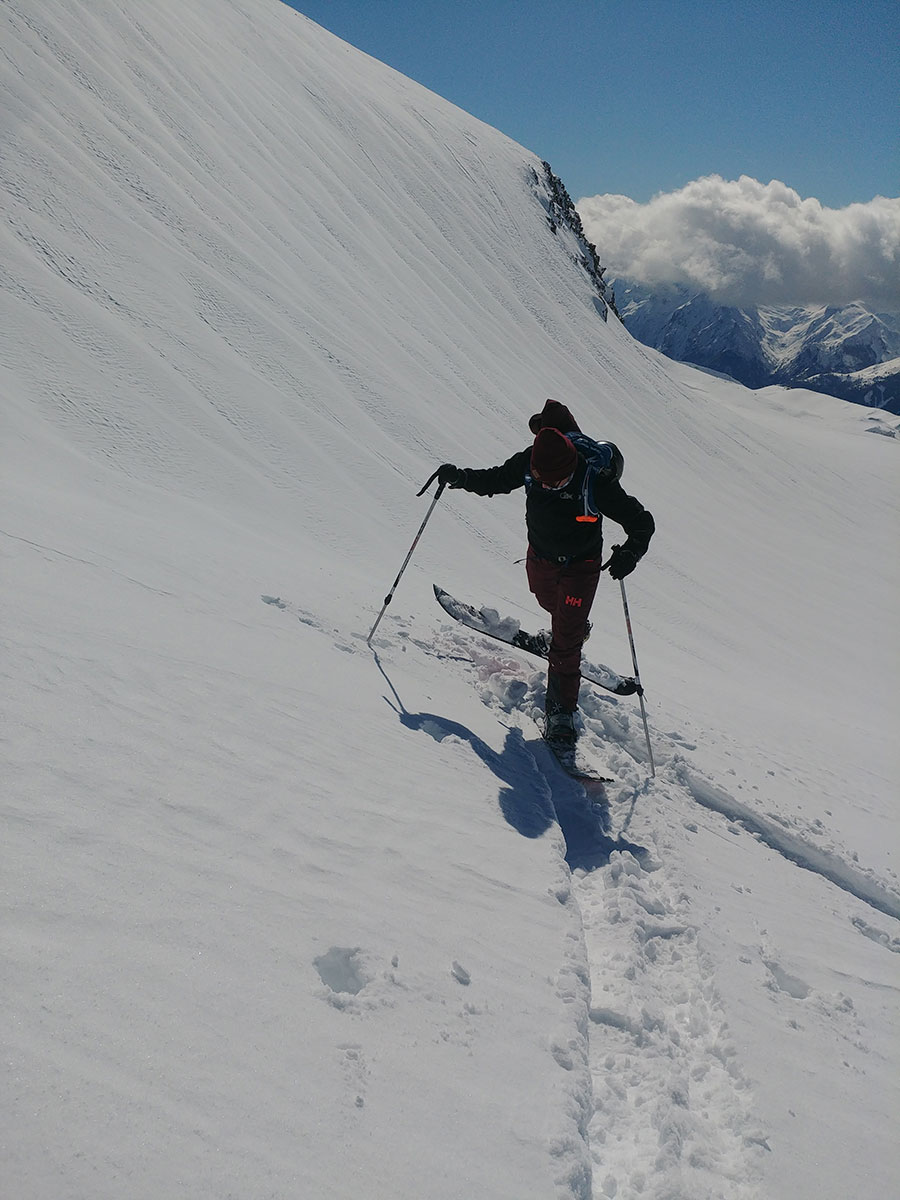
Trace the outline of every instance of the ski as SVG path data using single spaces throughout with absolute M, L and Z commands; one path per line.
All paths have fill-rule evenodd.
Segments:
M 558 763 L 568 776 L 577 782 L 585 783 L 610 784 L 617 782 L 613 777 L 602 775 L 585 766 L 579 761 L 575 747 L 552 742 L 545 737 L 545 742 Z
M 548 656 L 544 639 L 523 631 L 515 618 L 502 618 L 496 610 L 485 608 L 477 609 L 456 599 L 443 589 L 433 584 L 435 596 L 442 607 L 453 619 L 474 630 L 501 642 L 546 660 Z M 581 661 L 581 678 L 614 694 L 622 696 L 640 693 L 640 688 L 635 679 L 620 675 L 604 665 Z

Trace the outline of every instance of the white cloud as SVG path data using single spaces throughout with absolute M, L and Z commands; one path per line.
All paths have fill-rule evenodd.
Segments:
M 643 205 L 621 195 L 600 195 L 580 200 L 577 206 L 585 228 L 611 278 L 618 275 L 646 284 L 680 282 L 706 291 L 722 302 L 736 304 L 840 304 L 859 299 L 885 311 L 900 311 L 900 199 L 879 197 L 839 209 L 824 208 L 817 199 L 802 199 L 797 192 L 777 180 L 764 184 L 745 175 L 735 182 L 713 175 L 696 180 L 677 191 L 658 195 Z

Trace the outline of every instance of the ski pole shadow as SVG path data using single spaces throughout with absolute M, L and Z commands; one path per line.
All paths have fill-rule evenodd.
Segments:
M 557 819 L 547 788 L 541 786 L 542 779 L 537 776 L 533 759 L 520 730 L 508 729 L 502 750 L 496 751 L 464 725 L 434 713 L 408 711 L 379 660 L 377 653 L 373 651 L 376 664 L 391 691 L 393 698 L 383 697 L 406 728 L 427 734 L 439 742 L 451 736 L 469 744 L 476 755 L 502 783 L 497 803 L 505 820 L 522 836 L 533 839 L 541 836 L 553 827 Z

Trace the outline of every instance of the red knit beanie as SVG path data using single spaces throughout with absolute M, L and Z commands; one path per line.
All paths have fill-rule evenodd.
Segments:
M 574 473 L 577 463 L 577 451 L 569 438 L 553 428 L 545 428 L 538 433 L 535 439 L 531 455 L 531 468 L 533 476 L 540 482 L 554 486 L 562 482 Z

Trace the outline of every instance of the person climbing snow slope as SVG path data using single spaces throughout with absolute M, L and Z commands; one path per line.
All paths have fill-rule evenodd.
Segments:
M 602 569 L 607 569 L 616 581 L 630 574 L 646 552 L 655 529 L 654 519 L 638 500 L 626 493 L 620 484 L 623 456 L 612 443 L 598 443 L 582 434 L 568 407 L 549 398 L 542 411 L 528 421 L 535 441 L 500 465 L 483 469 L 463 468 L 445 462 L 436 473 L 441 484 L 483 496 L 510 493 L 523 486 L 526 491 L 525 513 L 528 542 L 526 569 L 529 586 L 541 607 L 551 615 L 546 702 L 546 735 L 550 740 L 570 744 L 576 740 L 575 720 L 580 684 L 581 649 L 590 629 L 589 615 Z M 623 545 L 615 545 L 608 563 L 602 564 L 604 516 L 620 525 L 628 536 Z

